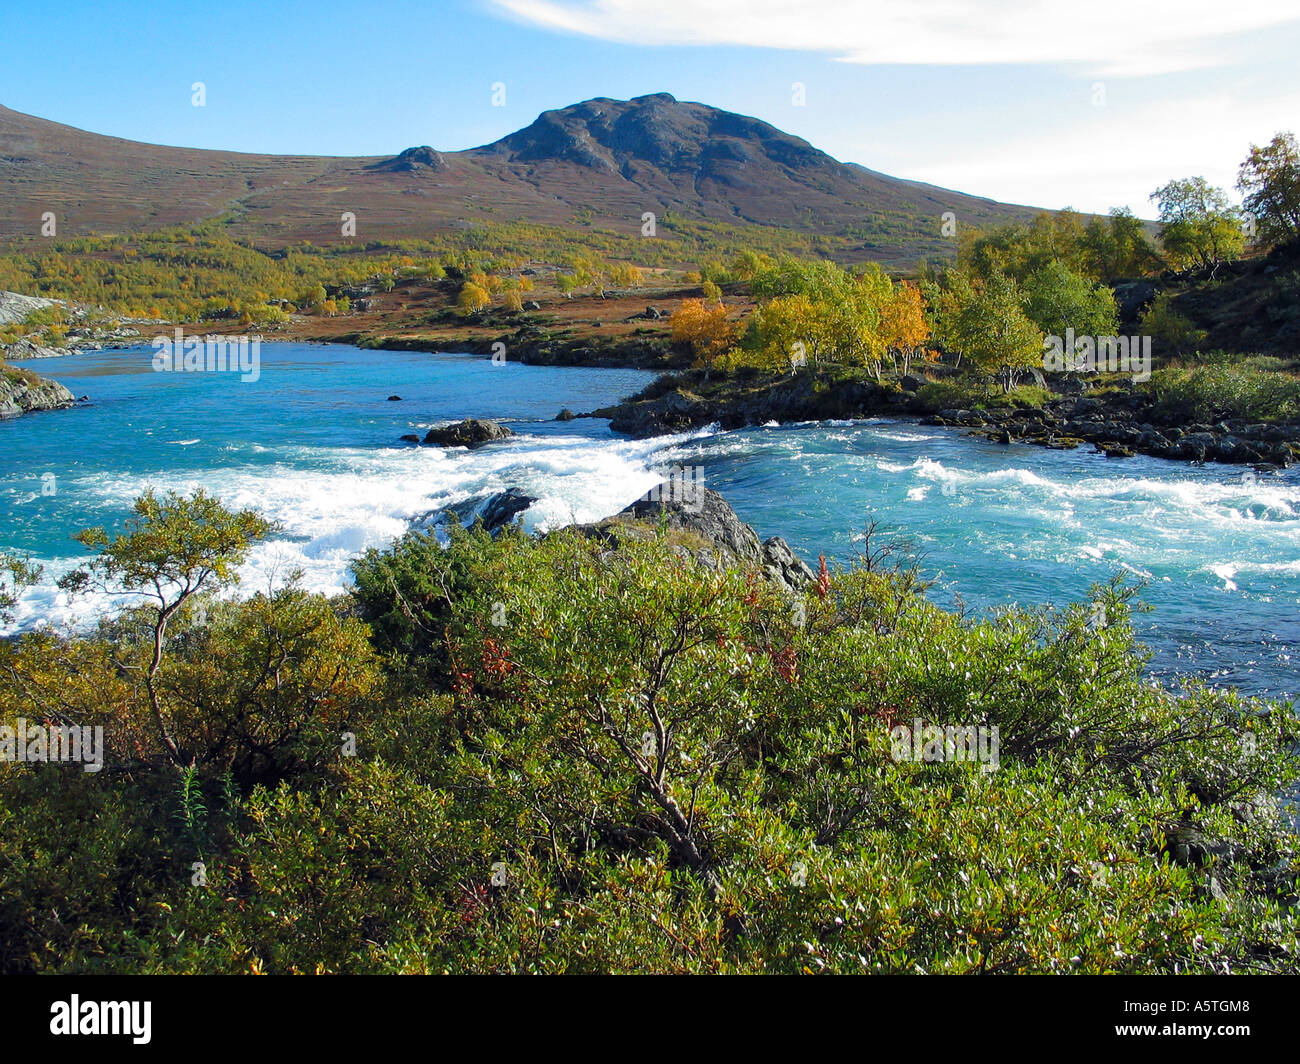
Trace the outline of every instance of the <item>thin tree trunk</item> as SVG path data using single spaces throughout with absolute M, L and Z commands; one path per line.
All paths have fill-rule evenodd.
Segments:
M 169 615 L 165 611 L 154 626 L 154 643 L 150 665 L 145 677 L 145 683 L 150 702 L 151 713 L 159 738 L 175 765 L 182 766 L 184 761 L 178 746 L 170 735 L 163 718 L 160 699 L 155 682 L 157 675 L 160 670 L 163 654 L 163 645 Z

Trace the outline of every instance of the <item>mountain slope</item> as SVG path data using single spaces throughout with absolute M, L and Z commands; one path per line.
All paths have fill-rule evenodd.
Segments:
M 0 196 L 11 208 L 0 216 L 0 238 L 39 235 L 42 213 L 56 212 L 60 236 L 143 230 L 235 212 L 234 233 L 268 244 L 338 241 L 342 212 L 357 214 L 357 241 L 430 236 L 474 224 L 522 221 L 565 226 L 587 224 L 639 232 L 644 213 L 737 225 L 777 226 L 807 233 L 849 238 L 864 258 L 887 251 L 902 257 L 944 249 L 938 235 L 941 214 L 952 210 L 964 224 L 980 225 L 1029 216 L 1031 210 L 886 176 L 856 165 L 840 163 L 806 142 L 755 119 L 660 94 L 623 101 L 601 98 L 542 114 L 532 124 L 491 144 L 457 153 L 414 147 L 390 158 L 274 156 L 149 145 L 93 134 L 0 107 Z

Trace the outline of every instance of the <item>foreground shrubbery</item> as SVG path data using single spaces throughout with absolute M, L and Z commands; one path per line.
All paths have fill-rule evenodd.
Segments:
M 0 649 L 0 717 L 104 723 L 111 752 L 106 769 L 0 764 L 0 968 L 6 971 L 299 972 L 1125 972 L 1296 971 L 1296 852 L 1271 798 L 1296 779 L 1297 722 L 1287 710 L 1200 688 L 1177 698 L 1145 682 L 1128 619 L 1130 591 L 1116 585 L 1096 589 L 1096 603 L 971 620 L 939 610 L 920 597 L 915 575 L 864 565 L 822 576 L 800 603 L 787 600 L 755 573 L 701 569 L 669 536 L 614 542 L 563 532 L 541 540 L 455 531 L 449 549 L 418 535 L 357 562 L 357 600 L 333 603 L 291 590 L 223 604 L 196 593 L 170 614 L 161 661 L 146 690 L 160 605 L 128 613 L 85 640 L 38 635 Z M 893 760 L 888 729 L 915 721 L 999 727 L 1000 767 Z M 155 500 L 152 513 L 190 558 L 210 568 L 214 525 L 235 552 L 261 530 L 208 509 Z M 118 557 L 154 557 L 117 540 Z

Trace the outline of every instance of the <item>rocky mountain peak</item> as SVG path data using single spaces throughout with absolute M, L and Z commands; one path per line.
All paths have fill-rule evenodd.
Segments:
M 744 163 L 759 167 L 775 166 L 798 169 L 833 167 L 839 164 L 807 143 L 764 122 L 697 103 L 681 102 L 668 93 L 657 93 L 626 100 L 599 98 L 542 114 L 532 124 L 480 150 L 523 163 L 561 160 L 624 176 L 647 167 L 669 174 L 685 174 L 714 177 L 729 164 Z
M 393 158 L 374 164 L 366 169 L 382 172 L 415 172 L 426 170 L 437 172 L 446 168 L 442 154 L 426 145 L 406 149 Z

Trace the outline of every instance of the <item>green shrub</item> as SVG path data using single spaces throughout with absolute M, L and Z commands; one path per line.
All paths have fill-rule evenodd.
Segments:
M 955 380 L 923 383 L 916 393 L 917 397 L 929 410 L 936 411 L 944 409 L 968 409 L 978 404 L 986 402 L 990 393 L 989 388 L 968 378 L 960 378 Z
M 1048 389 L 1033 385 L 1021 385 L 1006 393 L 995 392 L 979 405 L 989 408 L 1041 408 L 1054 397 Z
M 1239 418 L 1260 421 L 1289 421 L 1300 417 L 1300 379 L 1290 374 L 1252 368 L 1240 364 L 1198 366 L 1192 369 L 1164 369 L 1155 372 L 1144 387 L 1157 398 L 1157 409 L 1163 418 L 1191 423 L 1210 423 L 1225 418 Z
M 1199 328 L 1188 318 L 1173 309 L 1174 294 L 1166 290 L 1158 295 L 1141 315 L 1140 324 L 1141 334 L 1152 336 L 1154 352 L 1158 355 L 1172 354 L 1180 355 L 1194 350 L 1206 340 L 1207 331 Z
M 448 685 L 447 627 L 452 621 L 453 604 L 479 585 L 485 572 L 518 546 L 516 529 L 505 529 L 495 540 L 478 526 L 467 530 L 454 520 L 447 528 L 455 549 L 445 550 L 434 533 L 411 531 L 383 552 L 372 548 L 353 563 L 354 596 L 360 615 L 371 628 L 373 644 L 397 673 L 420 685 Z
M 1253 355 L 1240 359 L 1241 368 L 1262 372 L 1295 374 L 1300 368 L 1300 361 L 1295 358 L 1289 358 L 1267 355 Z
M 37 329 L 48 326 L 65 325 L 71 320 L 66 308 L 58 304 L 50 306 L 38 308 L 28 313 L 23 319 L 22 324 L 30 328 Z
M 289 313 L 279 306 L 275 305 L 263 304 L 251 308 L 248 313 L 252 322 L 259 325 L 283 324 L 289 321 L 291 317 Z
M 1037 408 L 1052 400 L 1052 392 L 1034 385 L 1022 385 L 1006 393 L 992 388 L 981 381 L 970 377 L 940 382 L 927 382 L 918 389 L 917 396 L 928 410 L 936 411 L 947 409 L 1022 408 Z
M 413 536 L 358 563 L 358 601 L 391 665 L 391 684 L 361 683 L 371 670 L 346 621 L 326 621 L 324 600 L 294 592 L 208 609 L 207 628 L 178 618 L 165 689 L 190 729 L 225 731 L 236 704 L 244 735 L 275 737 L 284 721 L 298 720 L 311 770 L 243 783 L 223 762 L 187 769 L 131 749 L 149 731 L 129 642 L 130 617 L 91 637 L 30 636 L 0 648 L 0 721 L 56 703 L 70 719 L 106 721 L 116 755 L 102 773 L 0 762 L 0 970 L 47 972 L 635 972 L 1128 973 L 1295 972 L 1298 953 L 1295 895 L 1300 855 L 1275 799 L 1299 778 L 1300 723 L 1288 709 L 1201 687 L 1178 696 L 1149 683 L 1130 620 L 1134 589 L 1112 581 L 1077 605 L 959 617 L 924 600 L 915 571 L 864 564 L 823 574 L 795 601 L 746 567 L 714 569 L 697 562 L 685 537 L 643 526 L 586 538 L 569 529 L 541 539 L 454 531 L 447 547 Z M 916 722 L 998 728 L 998 759 L 982 764 L 897 758 L 891 729 Z M 355 734 L 355 758 L 309 737 L 320 718 Z M 260 671 L 272 646 L 288 653 L 279 667 Z
M 34 372 L 28 369 L 10 366 L 0 360 L 0 377 L 13 382 L 25 384 L 33 388 L 42 383 L 42 378 Z

